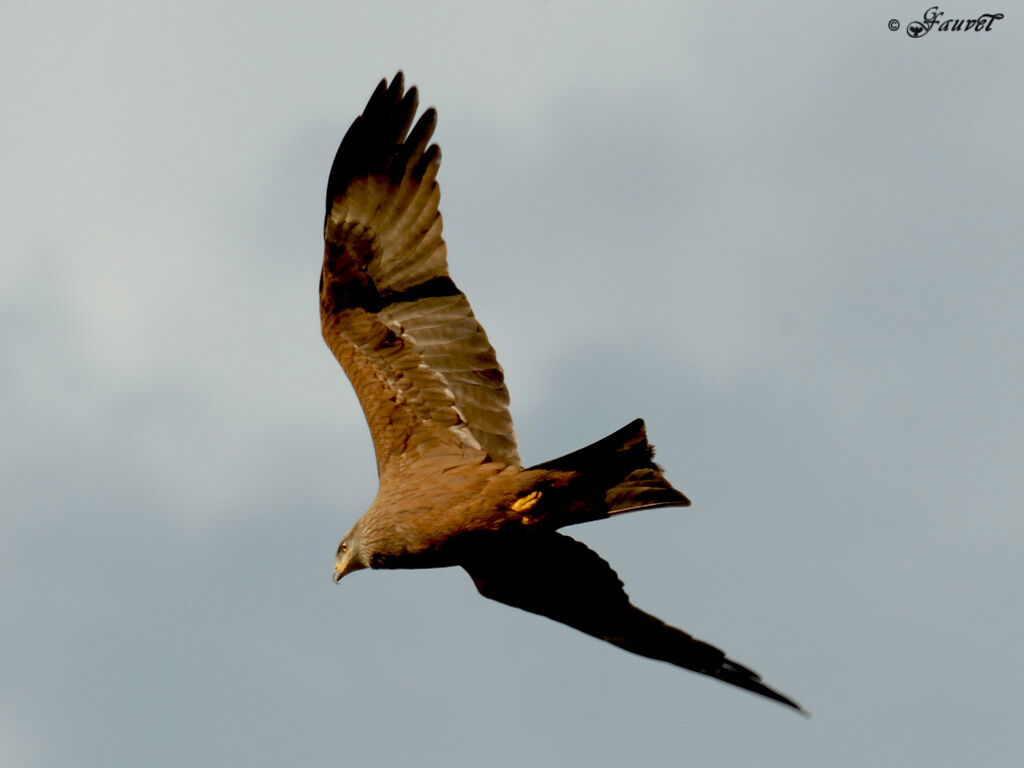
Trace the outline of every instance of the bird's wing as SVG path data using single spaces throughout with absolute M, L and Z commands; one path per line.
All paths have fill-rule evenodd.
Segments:
M 502 369 L 466 298 L 448 276 L 436 177 L 440 161 L 439 147 L 428 144 L 436 124 L 436 112 L 429 108 L 409 132 L 418 103 L 415 86 L 403 94 L 403 78 L 399 72 L 389 87 L 382 81 L 341 142 L 329 178 L 326 197 L 325 252 L 320 291 L 322 334 L 352 382 L 369 424 L 380 474 L 394 457 L 450 459 L 457 462 L 490 460 L 520 465 Z
M 803 712 L 798 704 L 762 683 L 758 674 L 726 657 L 724 652 L 640 610 L 631 604 L 620 580 L 608 563 L 582 543 L 556 532 L 515 537 L 477 549 L 462 563 L 483 596 L 553 619 L 637 654 L 664 661 L 710 676 L 780 702 Z

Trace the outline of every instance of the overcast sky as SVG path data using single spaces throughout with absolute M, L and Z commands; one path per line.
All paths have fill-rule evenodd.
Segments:
M 904 34 L 934 0 L 842 3 L 426 3 L 413 10 L 394 2 L 176 3 L 8 3 L 0 15 L 0 206 L 0 399 L 0 582 L 0 764 L 20 767 L 390 765 L 498 766 L 744 766 L 1019 765 L 1024 714 L 1024 451 L 1023 17 L 1015 5 L 966 0 L 940 7 L 949 18 L 1005 11 L 990 32 Z M 810 710 L 812 719 L 718 682 L 623 652 L 558 624 L 480 598 L 464 571 L 364 572 L 332 585 L 334 548 L 377 489 L 372 446 L 354 393 L 320 338 L 317 297 L 325 181 L 338 142 L 380 78 L 401 70 L 439 112 L 442 200 L 451 274 L 471 300 L 506 369 L 523 460 L 535 464 L 591 442 L 642 415 L 668 477 L 695 502 L 691 508 L 648 511 L 570 530 L 611 561 L 637 605 L 721 647 Z

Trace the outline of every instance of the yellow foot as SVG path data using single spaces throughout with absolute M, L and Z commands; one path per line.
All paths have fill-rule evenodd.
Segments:
M 511 508 L 514 512 L 523 512 L 528 510 L 535 506 L 541 497 L 541 492 L 537 491 L 534 491 L 516 500 L 512 503 Z M 524 523 L 529 522 L 525 518 Z

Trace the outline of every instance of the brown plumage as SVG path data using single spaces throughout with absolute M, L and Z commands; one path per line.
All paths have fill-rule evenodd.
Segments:
M 382 81 L 341 142 L 329 178 L 326 197 L 325 252 L 320 288 L 322 334 L 351 381 L 367 418 L 376 454 L 380 485 L 374 502 L 339 544 L 334 580 L 361 568 L 464 567 L 483 596 L 559 621 L 630 651 L 705 674 L 800 709 L 796 703 L 761 683 L 758 674 L 728 659 L 723 652 L 633 607 L 613 570 L 595 553 L 556 529 L 640 509 L 691 503 L 662 476 L 639 419 L 604 439 L 564 457 L 524 469 L 520 461 L 501 367 L 467 300 L 448 275 L 437 184 L 440 150 L 429 142 L 436 124 L 436 111 L 428 108 L 410 131 L 417 104 L 416 88 L 404 92 L 401 72 L 388 84 Z

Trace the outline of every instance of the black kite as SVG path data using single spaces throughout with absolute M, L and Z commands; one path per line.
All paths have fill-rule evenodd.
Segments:
M 437 181 L 441 151 L 429 143 L 436 124 L 436 110 L 428 108 L 410 131 L 417 104 L 416 87 L 404 92 L 401 72 L 388 84 L 382 81 L 341 142 L 329 178 L 326 197 L 325 254 L 320 287 L 322 335 L 351 380 L 367 419 L 375 449 L 380 485 L 375 501 L 339 544 L 334 580 L 361 568 L 464 567 L 483 596 L 556 620 L 627 650 L 704 674 L 800 709 L 795 702 L 763 684 L 755 672 L 727 658 L 722 651 L 634 607 L 610 565 L 583 544 L 556 531 L 563 527 L 646 508 L 689 505 L 690 501 L 664 478 L 639 419 L 599 442 L 552 461 L 524 469 L 518 453 L 502 370 L 484 331 L 448 274 Z

